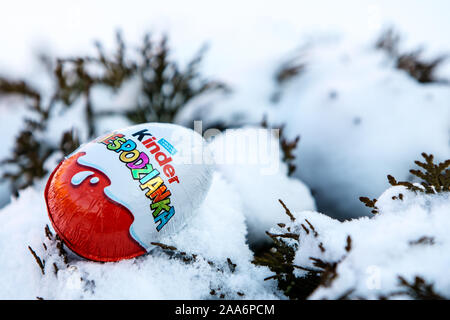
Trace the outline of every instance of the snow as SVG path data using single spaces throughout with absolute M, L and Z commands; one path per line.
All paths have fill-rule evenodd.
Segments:
M 44 226 L 49 223 L 42 192 L 31 188 L 21 191 L 19 198 L 15 199 L 0 212 L 1 223 L 5 227 L 0 229 L 0 243 L 8 243 L 8 250 L 0 250 L 0 257 L 3 262 L 0 268 L 0 280 L 3 285 L 0 295 L 0 299 L 34 299 L 39 296 L 48 299 L 196 299 L 215 298 L 209 293 L 213 289 L 229 298 L 239 298 L 236 292 L 243 292 L 248 299 L 273 299 L 280 296 L 273 284 L 263 281 L 271 274 L 267 269 L 251 265 L 252 254 L 246 243 L 246 229 L 239 196 L 233 188 L 216 172 L 208 196 L 191 224 L 176 235 L 164 242 L 190 255 L 199 255 L 196 262 L 188 264 L 157 251 L 140 258 L 114 263 L 102 263 L 89 262 L 70 253 L 69 267 L 65 267 L 54 245 L 44 236 Z M 28 249 L 29 244 L 38 256 L 46 260 L 44 277 Z M 237 266 L 234 273 L 228 268 L 227 257 Z M 56 263 L 61 268 L 55 276 L 52 263 Z M 208 261 L 214 262 L 215 266 L 210 266 Z M 42 243 L 45 243 L 48 249 L 44 249 Z M 222 268 L 222 272 L 215 269 Z
M 403 180 L 409 179 L 409 163 L 423 152 L 434 154 L 437 159 L 444 160 L 450 157 L 449 131 L 450 125 L 450 109 L 448 105 L 450 94 L 447 86 L 439 85 L 421 85 L 401 71 L 394 69 L 391 62 L 381 53 L 362 45 L 354 46 L 345 41 L 320 45 L 311 49 L 306 72 L 287 88 L 277 109 L 276 122 L 287 122 L 287 129 L 291 136 L 300 134 L 302 139 L 296 153 L 298 170 L 295 175 L 316 191 L 315 195 L 320 210 L 336 217 L 352 217 L 361 216 L 364 209 L 357 199 L 362 195 L 374 197 L 387 187 L 385 176 L 391 174 Z M 336 96 L 332 99 L 331 91 Z
M 450 281 L 444 276 L 450 260 L 444 253 L 450 250 L 449 224 L 450 194 L 416 194 L 401 186 L 388 188 L 377 200 L 379 213 L 372 217 L 362 217 L 341 222 L 314 210 L 314 202 L 306 186 L 297 180 L 286 176 L 286 165 L 280 162 L 274 171 L 267 171 L 268 156 L 276 155 L 279 162 L 279 146 L 273 132 L 251 126 L 237 130 L 230 130 L 212 139 L 210 146 L 216 160 L 217 167 L 209 193 L 191 222 L 177 234 L 164 239 L 163 243 L 175 247 L 187 257 L 198 256 L 194 262 L 186 263 L 157 249 L 145 256 L 116 263 L 99 263 L 87 261 L 69 252 L 69 262 L 67 267 L 59 255 L 54 242 L 46 238 L 43 229 L 49 222 L 42 192 L 46 179 L 23 191 L 0 211 L 0 243 L 8 245 L 7 250 L 0 250 L 0 280 L 3 285 L 0 295 L 2 299 L 33 299 L 38 296 L 47 299 L 211 299 L 223 294 L 229 299 L 282 299 L 287 298 L 276 289 L 276 281 L 263 281 L 272 274 L 268 268 L 252 265 L 253 254 L 248 244 L 262 244 L 264 231 L 271 227 L 272 233 L 280 233 L 280 228 L 272 228 L 282 221 L 293 232 L 300 235 L 293 264 L 313 269 L 311 257 L 331 262 L 340 262 L 337 268 L 338 276 L 329 287 L 320 287 L 308 298 L 315 299 L 335 299 L 352 290 L 351 297 L 373 299 L 400 291 L 398 276 L 411 281 L 418 275 L 434 285 L 435 291 L 442 295 L 450 295 Z M 242 155 L 242 144 L 236 144 L 259 134 L 259 157 L 253 152 Z M 289 220 L 276 200 L 281 197 L 296 217 L 295 223 Z M 33 248 L 37 255 L 45 260 L 45 275 L 42 274 L 27 246 Z M 46 168 L 54 168 L 61 155 L 56 153 L 46 162 Z M 311 232 L 307 233 L 300 224 L 308 225 L 306 219 L 313 225 L 318 234 L 315 238 Z M 347 236 L 352 238 L 351 251 L 345 251 Z M 227 262 L 228 258 L 237 266 L 234 272 Z M 428 243 L 416 243 L 423 237 L 430 239 Z M 296 276 L 301 277 L 305 275 L 304 271 L 296 270 Z M 403 200 L 391 198 L 402 193 Z M 58 272 L 54 274 L 53 263 L 58 266 Z M 233 161 L 222 161 L 229 155 Z M 209 293 L 213 290 L 217 293 L 213 296 Z
M 314 299 L 335 299 L 352 290 L 351 298 L 376 299 L 394 292 L 405 291 L 399 285 L 399 275 L 412 283 L 417 275 L 434 285 L 435 291 L 444 296 L 450 296 L 450 281 L 444 275 L 450 261 L 450 257 L 444 253 L 450 250 L 449 226 L 450 198 L 448 193 L 436 194 L 416 194 L 402 186 L 388 188 L 380 197 L 376 203 L 380 213 L 372 218 L 364 217 L 343 222 L 336 220 L 317 212 L 306 211 L 293 213 L 297 221 L 286 224 L 300 237 L 294 261 L 295 265 L 314 269 L 310 256 L 330 262 L 341 261 L 337 268 L 338 277 L 327 287 L 319 287 L 309 298 Z M 311 222 L 318 234 L 316 238 L 302 229 L 301 224 L 307 225 L 305 219 Z M 347 236 L 351 237 L 352 249 L 347 253 L 345 249 Z M 416 243 L 423 237 L 434 239 L 430 242 Z M 305 271 L 298 270 L 296 274 L 300 277 L 305 276 Z M 391 198 L 400 194 L 404 196 L 402 200 Z M 320 251 L 319 243 L 325 248 L 325 252 Z M 281 231 L 274 228 L 273 233 Z
M 450 93 L 446 84 L 420 84 L 404 72 L 394 68 L 393 63 L 385 54 L 373 48 L 373 41 L 354 42 L 344 37 L 327 37 L 306 43 L 300 51 L 301 60 L 307 65 L 305 71 L 284 86 L 279 103 L 271 104 L 269 97 L 275 90 L 275 85 L 265 95 L 258 91 L 235 92 L 230 99 L 218 101 L 209 110 L 204 125 L 208 126 L 221 121 L 234 126 L 236 114 L 250 122 L 260 123 L 266 113 L 268 122 L 275 125 L 284 124 L 287 137 L 292 140 L 299 134 L 301 139 L 295 152 L 297 171 L 293 174 L 313 190 L 319 210 L 340 219 L 365 215 L 366 211 L 358 200 L 361 195 L 374 197 L 387 187 L 386 175 L 391 174 L 405 180 L 409 178 L 409 163 L 422 152 L 431 153 L 439 160 L 449 159 L 450 155 L 450 109 L 448 105 Z M 259 65 L 249 72 L 256 78 L 262 75 L 261 69 L 274 68 Z M 190 109 L 203 108 L 199 102 L 197 106 L 189 105 Z
M 211 43 L 200 71 L 207 77 L 224 81 L 233 91 L 225 97 L 212 94 L 192 100 L 176 118 L 177 123 L 191 126 L 193 119 L 202 118 L 204 128 L 221 122 L 235 128 L 247 124 L 242 130 L 224 132 L 210 141 L 217 165 L 210 191 L 193 222 L 164 243 L 198 256 L 197 261 L 187 264 L 160 251 L 133 260 L 102 264 L 86 261 L 69 252 L 70 266 L 65 267 L 53 242 L 46 238 L 43 229 L 49 223 L 43 196 L 44 178 L 10 201 L 9 184 L 0 181 L 0 265 L 1 299 L 137 299 L 215 299 L 223 292 L 227 298 L 239 299 L 238 291 L 247 299 L 287 298 L 276 289 L 276 282 L 262 280 L 273 274 L 267 268 L 253 266 L 250 248 L 270 241 L 263 232 L 282 222 L 300 234 L 300 244 L 293 263 L 312 268 L 310 256 L 329 261 L 342 261 L 337 268 L 338 277 L 330 287 L 319 287 L 310 299 L 335 298 L 353 289 L 352 296 L 374 299 L 398 290 L 398 275 L 410 281 L 417 275 L 432 283 L 439 294 L 450 296 L 450 281 L 446 274 L 449 263 L 449 194 L 430 195 L 414 194 L 401 187 L 389 187 L 385 176 L 390 173 L 399 180 L 409 180 L 408 168 L 421 152 L 433 153 L 438 161 L 450 158 L 450 91 L 446 85 L 418 83 L 403 71 L 394 68 L 394 63 L 384 53 L 374 49 L 373 44 L 383 27 L 393 25 L 403 36 L 402 50 L 410 50 L 424 44 L 426 58 L 450 51 L 447 38 L 442 36 L 449 28 L 448 1 L 381 1 L 366 3 L 350 0 L 343 5 L 331 1 L 270 3 L 233 1 L 221 6 L 200 1 L 180 2 L 128 1 L 126 6 L 108 1 L 55 4 L 48 1 L 34 3 L 10 2 L 0 13 L 0 25 L 9 32 L 0 33 L 0 42 L 5 45 L 0 54 L 0 74 L 29 79 L 31 83 L 48 93 L 51 86 L 34 59 L 37 51 L 63 56 L 94 54 L 93 39 L 101 40 L 107 52 L 114 47 L 114 29 L 121 29 L 132 53 L 146 31 L 169 33 L 173 57 L 183 66 L 205 41 Z M 73 127 L 85 142 L 87 128 L 82 113 L 84 103 L 81 98 L 69 111 L 62 105 L 56 106 L 46 137 L 51 144 L 58 144 L 61 133 Z M 12 151 L 14 138 L 23 126 L 22 118 L 29 113 L 18 99 L 0 99 L 3 159 Z M 117 93 L 99 88 L 90 92 L 95 110 L 126 109 L 135 105 L 139 82 L 131 78 Z M 270 125 L 284 125 L 288 139 L 301 136 L 295 155 L 297 168 L 293 177 L 288 177 L 277 139 L 258 125 L 266 114 Z M 273 79 L 274 73 L 282 63 L 298 55 L 306 64 L 305 72 L 285 85 L 279 103 L 273 104 L 270 98 L 277 89 Z M 97 135 L 132 124 L 123 116 L 108 116 L 97 121 Z M 361 196 L 376 197 L 382 193 L 377 202 L 380 214 L 369 218 L 369 210 L 357 199 Z M 47 262 L 44 277 L 28 249 L 28 244 Z M 319 232 L 318 238 L 306 234 L 300 224 L 307 218 Z M 258 152 L 240 143 L 255 135 L 261 138 Z M 282 200 L 298 219 L 291 223 L 277 200 Z M 45 164 L 51 172 L 63 155 L 55 153 Z M 450 78 L 450 65 L 448 61 L 437 71 L 442 78 Z M 434 244 L 413 244 L 424 236 L 433 238 Z M 346 238 L 351 235 L 352 250 L 345 252 Z M 227 258 L 237 265 L 235 273 L 230 271 Z M 53 271 L 53 262 L 61 267 L 56 276 Z M 400 193 L 404 194 L 404 200 L 391 200 Z M 223 270 L 218 272 L 208 261 Z
M 180 232 L 167 238 L 162 242 L 190 255 L 199 255 L 198 261 L 188 265 L 175 259 L 171 259 L 158 252 L 130 261 L 102 264 L 87 261 L 71 254 L 70 267 L 64 267 L 54 245 L 45 236 L 43 231 L 46 224 L 50 225 L 42 193 L 46 179 L 39 182 L 36 187 L 23 190 L 20 196 L 0 211 L 0 222 L 7 227 L 0 229 L 0 243 L 11 243 L 7 250 L 2 250 L 2 261 L 8 261 L 1 268 L 1 281 L 6 285 L 0 293 L 1 298 L 20 298 L 31 299 L 37 296 L 52 299 L 104 298 L 195 299 L 211 298 L 210 291 L 214 289 L 230 298 L 240 298 L 236 292 L 243 292 L 247 299 L 283 298 L 272 283 L 263 280 L 271 274 L 268 269 L 251 264 L 253 254 L 247 245 L 266 241 L 265 233 L 273 224 L 285 218 L 280 209 L 277 198 L 281 198 L 294 208 L 300 210 L 316 208 L 307 187 L 298 180 L 287 177 L 286 165 L 280 162 L 280 147 L 274 133 L 261 128 L 247 128 L 223 133 L 209 143 L 217 163 L 212 185 L 204 202 L 189 224 Z M 239 153 L 239 143 L 253 136 L 259 139 L 255 152 Z M 43 276 L 27 248 L 29 244 L 41 258 L 46 260 L 45 275 Z M 55 167 L 61 155 L 56 153 L 46 162 L 45 167 L 50 169 Z M 227 271 L 227 258 L 237 265 L 235 272 Z M 226 271 L 220 272 L 209 265 L 208 260 Z M 53 262 L 61 267 L 55 277 L 53 270 Z M 226 162 L 220 160 L 230 156 L 232 161 Z M 48 250 L 44 249 L 42 243 L 46 244 Z
M 288 218 L 280 209 L 279 199 L 284 200 L 289 207 L 296 211 L 315 210 L 315 203 L 307 186 L 297 179 L 287 177 L 287 165 L 281 161 L 281 152 L 278 139 L 273 132 L 262 128 L 252 127 L 229 130 L 218 136 L 211 142 L 210 146 L 215 156 L 216 166 L 228 182 L 234 186 L 242 198 L 244 212 L 248 227 L 248 235 L 249 243 L 256 245 L 262 242 L 269 242 L 269 238 L 264 233 L 278 222 L 286 222 Z

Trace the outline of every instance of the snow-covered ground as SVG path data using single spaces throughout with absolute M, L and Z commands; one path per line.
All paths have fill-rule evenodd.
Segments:
M 448 254 L 450 239 L 447 231 L 449 227 L 450 198 L 448 192 L 440 195 L 419 195 L 407 190 L 402 186 L 388 188 L 380 197 L 376 203 L 380 213 L 372 219 L 365 217 L 344 222 L 340 222 L 317 212 L 303 212 L 295 214 L 296 222 L 288 224 L 292 231 L 301 235 L 293 264 L 314 269 L 311 257 L 333 262 L 341 261 L 336 269 L 337 277 L 328 287 L 324 286 L 320 287 L 312 294 L 311 299 L 335 299 L 351 291 L 350 298 L 376 299 L 394 293 L 404 292 L 405 288 L 399 287 L 399 276 L 413 284 L 416 276 L 423 278 L 427 284 L 432 284 L 436 293 L 445 297 L 450 296 L 450 282 L 447 276 L 443 276 L 450 262 L 450 258 Z M 319 236 L 314 237 L 310 230 L 308 235 L 300 224 L 308 225 L 304 219 L 308 220 L 314 227 Z M 347 236 L 351 236 L 351 248 L 349 252 L 345 250 Z M 392 197 L 403 193 L 403 201 Z M 393 298 L 406 298 L 405 294 L 391 297 Z M 298 270 L 298 276 L 304 275 L 306 271 Z M 320 250 L 320 242 L 325 251 Z M 279 233 L 276 229 L 273 233 Z
M 164 244 L 176 247 L 179 252 L 199 256 L 194 263 L 186 264 L 181 260 L 156 252 L 134 260 L 103 264 L 87 261 L 70 253 L 68 265 L 58 254 L 55 242 L 47 238 L 44 231 L 45 225 L 50 225 L 44 200 L 43 191 L 46 179 L 42 180 L 36 187 L 23 190 L 18 197 L 0 211 L 0 242 L 3 246 L 0 252 L 0 280 L 3 284 L 0 298 L 29 299 L 40 297 L 47 299 L 77 299 L 81 298 L 112 299 L 195 299 L 218 298 L 223 294 L 229 299 L 273 299 L 285 297 L 276 288 L 276 284 L 263 280 L 271 275 L 269 269 L 252 265 L 253 255 L 248 246 L 247 233 L 248 227 L 253 243 L 264 238 L 264 231 L 269 229 L 275 222 L 287 220 L 277 204 L 280 196 L 296 210 L 312 210 L 316 207 L 308 189 L 300 182 L 286 176 L 286 166 L 278 163 L 279 157 L 270 174 L 261 174 L 261 163 L 253 166 L 244 161 L 240 164 L 226 163 L 219 165 L 206 198 L 196 215 L 182 231 L 164 240 Z M 235 148 L 234 136 L 244 139 L 259 129 L 248 129 L 230 134 L 231 140 L 223 136 L 216 137 L 211 146 L 218 163 L 224 154 L 238 156 L 243 153 Z M 265 144 L 271 147 L 261 150 L 267 154 L 261 158 L 267 159 L 268 151 L 280 156 L 278 141 L 264 130 L 261 140 L 270 140 Z M 32 248 L 41 259 L 45 260 L 45 274 L 43 276 L 27 246 Z M 59 155 L 55 155 L 45 164 L 49 168 L 55 167 Z M 229 267 L 228 258 L 236 267 Z M 54 262 L 58 269 L 55 273 Z M 255 187 L 261 191 L 255 193 Z M 207 262 L 214 262 L 213 267 Z
M 450 51 L 450 46 L 445 35 L 450 29 L 448 1 L 347 1 L 342 2 L 326 1 L 228 2 L 221 5 L 204 1 L 129 1 L 125 2 L 99 1 L 58 2 L 42 1 L 38 3 L 15 1 L 0 9 L 0 75 L 29 79 L 35 86 L 49 90 L 49 84 L 34 56 L 40 52 L 61 56 L 93 54 L 93 40 L 101 40 L 107 49 L 113 47 L 114 29 L 122 29 L 126 42 L 137 46 L 145 32 L 168 32 L 173 56 L 181 63 L 187 62 L 204 42 L 211 44 L 201 69 L 206 76 L 224 81 L 234 90 L 226 98 L 213 95 L 194 100 L 177 116 L 177 122 L 188 126 L 201 114 L 204 126 L 222 121 L 231 125 L 252 124 L 241 131 L 219 136 L 209 144 L 215 153 L 217 168 L 211 189 L 198 215 L 199 223 L 189 226 L 166 243 L 200 258 L 190 265 L 161 253 L 118 263 L 96 264 L 70 255 L 70 267 L 65 267 L 52 242 L 45 237 L 44 226 L 49 223 L 43 197 L 45 178 L 34 187 L 25 190 L 0 211 L 0 266 L 1 298 L 190 298 L 198 299 L 219 297 L 222 292 L 228 298 L 260 298 L 285 298 L 273 281 L 262 281 L 272 274 L 268 269 L 251 264 L 252 254 L 248 246 L 268 241 L 263 232 L 288 219 L 277 201 L 281 198 L 301 222 L 305 217 L 319 230 L 320 238 L 305 237 L 296 255 L 295 264 L 308 265 L 310 256 L 337 260 L 345 255 L 345 238 L 351 234 L 353 247 L 337 270 L 340 276 L 331 287 L 318 289 L 311 298 L 335 298 L 353 288 L 355 296 L 371 298 L 396 290 L 398 275 L 409 279 L 418 274 L 434 284 L 438 292 L 450 295 L 450 284 L 445 277 L 449 240 L 445 232 L 450 220 L 445 214 L 450 211 L 448 195 L 417 196 L 398 187 L 388 188 L 386 175 L 391 174 L 400 180 L 407 180 L 412 161 L 422 152 L 433 153 L 438 161 L 450 158 L 450 86 L 441 84 L 420 84 L 404 72 L 394 68 L 394 63 L 385 53 L 374 49 L 375 39 L 386 25 L 393 25 L 403 36 L 402 49 L 409 50 L 424 44 L 426 58 Z M 285 134 L 291 139 L 302 136 L 295 152 L 297 171 L 289 178 L 276 139 L 269 139 L 273 148 L 252 161 L 241 164 L 220 162 L 224 154 L 239 153 L 225 144 L 226 138 L 245 139 L 255 130 L 265 114 L 271 126 L 285 124 Z M 0 110 L 4 160 L 13 146 L 13 138 L 22 128 L 25 113 L 21 100 L 1 99 Z M 49 127 L 49 139 L 58 139 L 61 132 L 73 127 L 80 129 L 82 140 L 87 129 L 78 104 L 65 113 L 58 106 Z M 91 93 L 95 106 L 125 107 L 136 99 L 136 84 L 132 78 L 117 94 L 99 90 Z M 277 89 L 273 77 L 278 67 L 293 56 L 306 64 L 305 71 L 284 86 L 278 104 L 269 99 Z M 364 217 L 342 223 L 329 217 L 348 218 L 366 216 L 369 212 L 357 198 L 361 196 L 376 197 L 383 193 L 377 204 L 381 214 L 374 218 Z M 115 117 L 99 122 L 99 131 L 104 132 L 131 124 L 125 118 Z M 28 244 L 47 261 L 43 277 L 28 249 Z M 0 184 L 0 207 L 10 200 L 7 182 Z M 441 77 L 450 79 L 450 64 L 448 60 L 437 70 Z M 409 244 L 424 236 L 434 239 L 433 245 Z M 403 201 L 390 199 L 400 191 L 406 196 Z M 56 166 L 56 156 L 46 163 L 50 171 Z M 232 273 L 226 258 L 238 265 Z M 276 171 L 263 174 L 274 162 Z M 323 254 L 318 247 L 318 240 L 327 249 Z M 60 267 L 57 275 L 53 271 L 53 261 Z M 214 262 L 222 271 L 208 265 L 207 260 Z
M 337 276 L 330 286 L 321 286 L 311 295 L 311 299 L 333 299 L 351 293 L 348 297 L 374 299 L 382 297 L 407 298 L 399 284 L 399 275 L 412 283 L 417 275 L 433 286 L 434 291 L 442 296 L 450 296 L 450 284 L 445 272 L 450 262 L 448 254 L 450 241 L 448 234 L 450 205 L 449 193 L 431 194 L 414 193 L 401 186 L 388 188 L 376 202 L 379 213 L 372 218 L 364 217 L 341 222 L 314 210 L 314 203 L 306 187 L 300 182 L 286 176 L 286 168 L 283 163 L 272 175 L 261 175 L 261 164 L 252 168 L 249 164 L 218 164 L 208 195 L 192 221 L 182 231 L 164 240 L 164 244 L 178 248 L 174 256 L 157 250 L 140 258 L 113 263 L 102 264 L 85 260 L 68 251 L 68 262 L 60 255 L 53 235 L 47 237 L 44 228 L 49 224 L 43 196 L 44 179 L 33 188 L 24 189 L 17 199 L 0 211 L 0 242 L 3 247 L 0 253 L 0 280 L 2 284 L 0 298 L 27 299 L 41 298 L 48 299 L 128 299 L 132 298 L 145 299 L 285 299 L 284 294 L 277 289 L 275 280 L 263 281 L 274 274 L 267 268 L 252 264 L 253 256 L 246 238 L 249 231 L 250 242 L 261 241 L 265 230 L 281 221 L 285 227 L 270 228 L 272 233 L 279 234 L 287 231 L 299 235 L 293 264 L 315 270 L 311 257 L 328 262 L 340 262 L 336 270 Z M 223 152 L 237 156 L 241 154 L 225 143 L 227 136 L 219 136 L 210 144 L 217 160 L 221 160 Z M 292 209 L 296 221 L 291 222 L 280 206 L 274 205 L 279 197 Z M 45 262 L 44 275 L 30 253 L 28 246 Z M 233 133 L 231 137 L 247 138 L 249 133 L 259 130 L 247 128 Z M 48 167 L 55 166 L 57 155 L 47 162 Z M 299 269 L 294 272 L 297 277 L 303 277 L 306 273 Z M 183 259 L 194 256 L 196 260 L 186 263 Z M 269 187 L 276 188 L 275 192 L 264 191 Z M 351 245 L 346 241 L 350 235 Z
M 0 232 L 1 243 L 10 245 L 1 249 L 1 275 L 2 287 L 0 299 L 33 299 L 40 297 L 47 299 L 76 299 L 85 298 L 108 299 L 197 299 L 214 298 L 210 294 L 211 290 L 216 290 L 219 294 L 226 294 L 228 298 L 238 298 L 237 292 L 246 293 L 246 298 L 265 299 L 278 297 L 272 285 L 262 280 L 270 275 L 269 271 L 251 264 L 251 253 L 245 242 L 246 229 L 241 202 L 235 190 L 218 174 L 214 178 L 210 194 L 189 228 L 186 228 L 167 243 L 189 254 L 200 255 L 196 262 L 187 265 L 180 259 L 170 259 L 164 254 L 158 253 L 135 259 L 114 263 L 103 264 L 86 261 L 76 257 L 71 257 L 68 268 L 59 256 L 57 248 L 45 237 L 44 226 L 49 223 L 41 190 L 29 189 L 23 191 L 20 196 L 1 212 L 1 220 L 4 226 Z M 44 277 L 29 251 L 28 245 L 45 261 L 45 274 Z M 236 270 L 232 273 L 228 266 L 227 258 L 237 265 Z M 56 275 L 53 263 L 57 265 L 59 270 Z M 217 272 L 217 267 L 224 268 L 223 272 Z M 214 262 L 216 266 L 209 266 L 208 261 Z M 47 245 L 46 251 L 42 243 Z

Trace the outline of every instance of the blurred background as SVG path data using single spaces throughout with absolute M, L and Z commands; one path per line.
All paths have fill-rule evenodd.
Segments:
M 0 109 L 3 150 L 1 160 L 0 207 L 4 205 L 23 188 L 31 187 L 52 170 L 49 160 L 71 152 L 77 145 L 107 131 L 136 123 L 152 121 L 174 122 L 191 127 L 194 120 L 203 120 L 203 130 L 212 127 L 222 129 L 249 126 L 283 127 L 285 160 L 292 176 L 304 182 L 310 189 L 319 211 L 341 219 L 368 215 L 369 211 L 359 201 L 360 196 L 377 197 L 388 186 L 386 175 L 391 173 L 400 180 L 413 180 L 408 171 L 421 152 L 433 153 L 438 160 L 450 158 L 450 80 L 449 1 L 439 1 L 228 1 L 224 3 L 201 1 L 16 1 L 1 4 L 0 16 Z

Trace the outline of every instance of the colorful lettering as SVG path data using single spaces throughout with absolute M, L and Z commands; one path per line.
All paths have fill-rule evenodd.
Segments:
M 147 154 L 138 150 L 136 143 L 130 139 L 126 139 L 124 135 L 119 133 L 114 133 L 98 140 L 98 142 L 106 145 L 107 149 L 120 154 L 119 157 L 120 161 L 126 164 L 126 166 L 130 171 L 133 179 L 138 180 L 140 189 L 146 192 L 146 196 L 151 200 L 150 208 L 158 232 L 167 224 L 175 213 L 174 207 L 170 205 L 171 192 L 167 188 L 158 170 L 153 167 Z M 167 156 L 160 148 L 154 136 L 146 129 L 131 134 L 138 139 L 148 150 L 162 169 L 165 176 L 169 178 L 168 182 L 171 183 L 175 181 L 179 183 L 178 177 L 176 176 L 175 168 L 169 163 L 172 162 L 172 158 Z M 144 137 L 151 137 L 143 141 Z

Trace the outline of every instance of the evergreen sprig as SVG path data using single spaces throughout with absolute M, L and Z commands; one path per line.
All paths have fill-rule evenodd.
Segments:
M 422 57 L 423 53 L 423 49 L 421 48 L 413 50 L 409 52 L 401 52 L 399 46 L 401 39 L 400 35 L 392 28 L 389 28 L 381 33 L 375 44 L 376 48 L 384 51 L 395 61 L 395 65 L 397 69 L 403 70 L 420 83 L 449 83 L 448 79 L 439 79 L 436 75 L 436 71 L 441 64 L 447 59 L 447 55 L 440 55 L 430 60 L 426 60 Z
M 284 89 L 287 84 L 294 79 L 302 75 L 305 71 L 307 66 L 304 57 L 304 53 L 301 49 L 297 54 L 283 62 L 276 70 L 273 77 L 276 85 L 276 88 L 274 92 L 271 96 L 271 102 L 275 104 L 281 100 Z
M 414 176 L 421 180 L 419 186 L 409 181 L 398 181 L 391 175 L 387 175 L 388 182 L 393 186 L 403 186 L 416 193 L 420 193 L 433 194 L 445 192 L 450 192 L 450 158 L 437 164 L 434 163 L 434 156 L 431 154 L 422 153 L 421 155 L 425 159 L 425 163 L 417 160 L 413 162 L 418 166 L 425 170 L 424 171 L 415 169 L 411 169 L 409 172 Z M 364 203 L 368 207 L 373 208 L 372 213 L 376 214 L 380 211 L 376 205 L 377 199 L 371 199 L 367 197 L 359 197 L 360 201 Z M 393 200 L 403 200 L 403 194 L 398 194 L 400 195 L 392 197 Z
M 266 116 L 264 116 L 261 125 L 264 128 L 278 128 L 280 143 L 281 150 L 283 154 L 282 161 L 286 163 L 288 167 L 288 176 L 290 176 L 294 173 L 296 169 L 295 160 L 296 159 L 295 155 L 295 151 L 297 147 L 300 140 L 300 135 L 296 136 L 293 140 L 289 140 L 285 135 L 285 125 L 271 126 L 268 123 Z
M 266 280 L 275 279 L 278 287 L 287 296 L 291 299 L 305 299 L 320 286 L 328 287 L 338 277 L 337 266 L 346 258 L 347 254 L 352 249 L 352 241 L 350 236 L 348 236 L 345 248 L 346 253 L 339 261 L 326 261 L 320 258 L 310 257 L 314 268 L 295 265 L 294 262 L 295 255 L 300 243 L 300 234 L 292 232 L 291 228 L 281 223 L 277 225 L 282 229 L 281 233 L 275 233 L 266 232 L 273 242 L 272 248 L 256 255 L 253 261 L 254 264 L 268 267 L 275 274 L 265 279 Z M 319 234 L 314 226 L 305 218 L 306 225 L 302 223 L 301 225 L 307 236 L 311 236 L 317 238 Z M 290 220 L 295 223 L 295 218 L 283 201 L 279 200 Z M 297 269 L 306 271 L 305 275 L 301 277 L 296 276 L 294 271 Z M 326 250 L 321 241 L 318 245 L 322 253 Z
M 446 298 L 435 292 L 434 285 L 425 281 L 422 277 L 418 276 L 414 277 L 414 282 L 410 282 L 401 276 L 398 277 L 400 286 L 405 289 L 404 294 L 408 295 L 414 299 L 421 300 L 446 300 Z
M 388 174 L 388 181 L 392 186 L 396 186 L 400 185 L 404 186 L 409 190 L 416 192 L 431 194 L 443 192 L 450 192 L 450 159 L 444 161 L 438 164 L 434 164 L 434 155 L 423 153 L 421 154 L 425 161 L 423 162 L 416 160 L 415 164 L 425 170 L 424 171 L 413 169 L 409 172 L 423 181 L 420 182 L 421 187 L 416 186 L 410 182 L 404 181 L 397 182 L 395 178 Z

